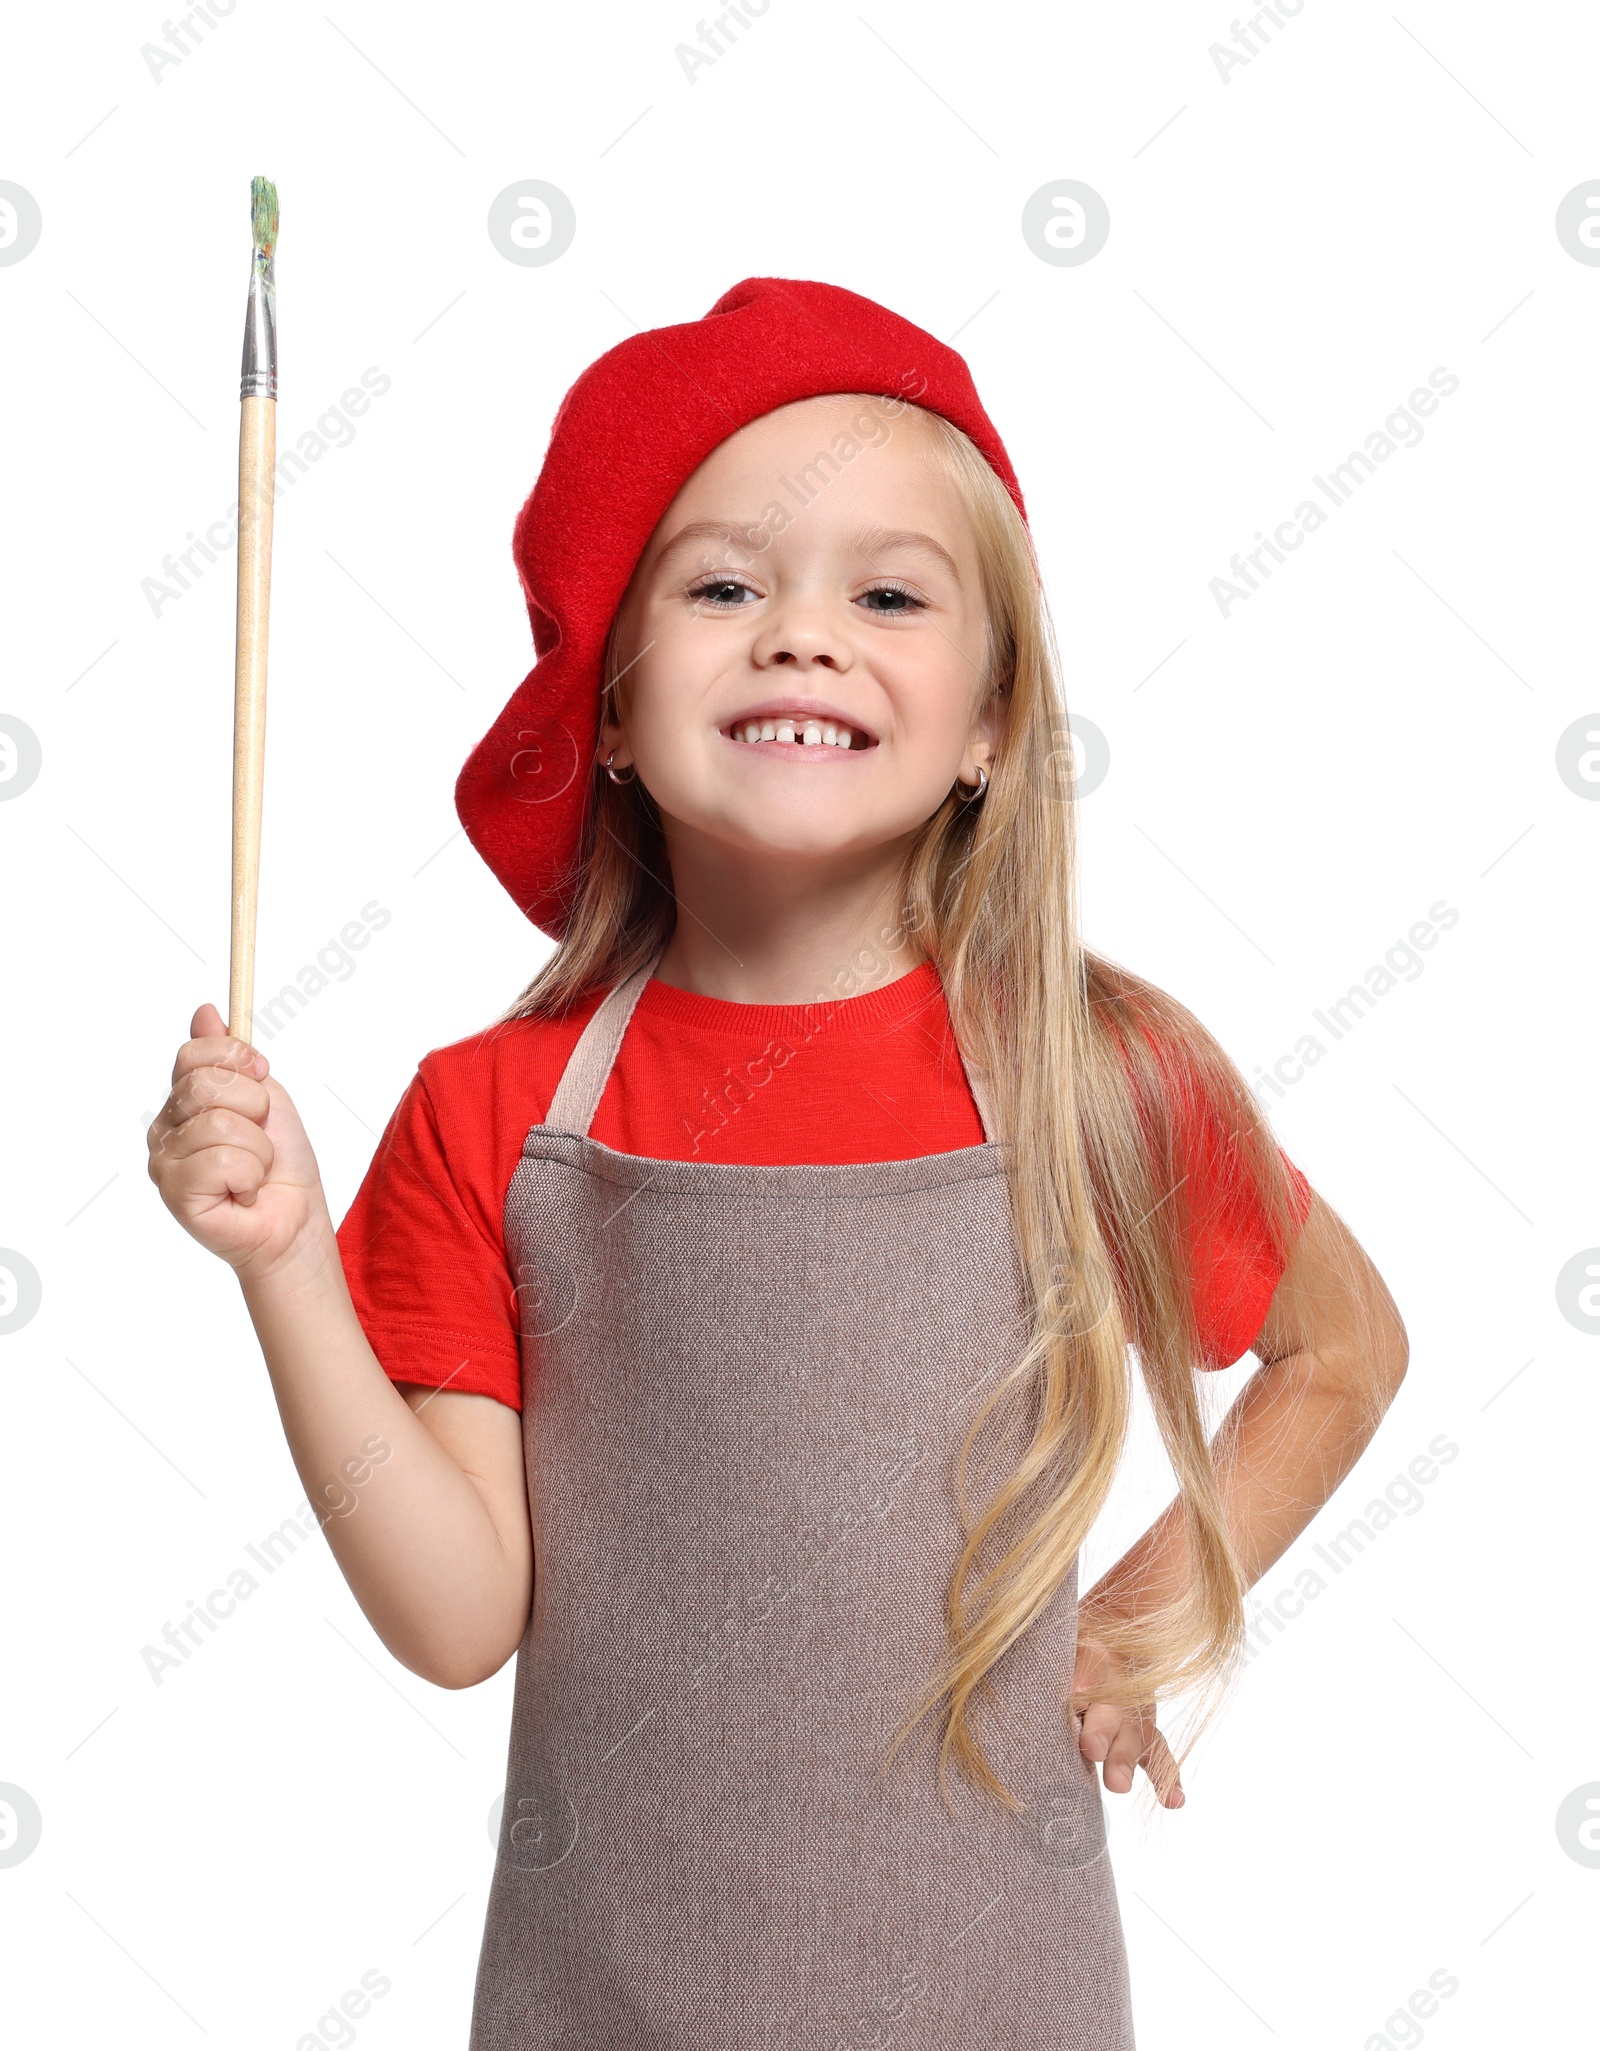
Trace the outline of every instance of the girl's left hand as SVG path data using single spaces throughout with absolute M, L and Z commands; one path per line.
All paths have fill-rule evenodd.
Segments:
M 1080 1751 L 1085 1759 L 1100 1766 L 1106 1790 L 1123 1794 L 1132 1790 L 1135 1768 L 1142 1765 L 1164 1807 L 1177 1808 L 1185 1802 L 1178 1765 L 1156 1724 L 1156 1704 L 1143 1704 L 1134 1710 L 1096 1699 L 1096 1692 L 1124 1665 L 1119 1656 L 1098 1641 L 1079 1636 L 1070 1708 L 1075 1716 L 1081 1710 L 1078 1733 Z

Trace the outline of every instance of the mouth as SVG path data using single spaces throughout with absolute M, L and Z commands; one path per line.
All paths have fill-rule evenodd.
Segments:
M 750 707 L 721 726 L 723 737 L 744 748 L 770 753 L 781 750 L 801 757 L 824 759 L 848 752 L 860 754 L 878 745 L 877 737 L 869 729 L 817 700 L 786 700 Z

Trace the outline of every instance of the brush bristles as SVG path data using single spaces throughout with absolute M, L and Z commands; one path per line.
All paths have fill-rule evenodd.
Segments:
M 271 260 L 278 234 L 279 210 L 275 184 L 265 177 L 255 176 L 251 182 L 252 231 L 255 257 L 260 260 Z

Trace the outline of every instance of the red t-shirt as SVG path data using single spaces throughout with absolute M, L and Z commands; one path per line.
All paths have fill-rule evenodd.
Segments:
M 822 1004 L 746 1004 L 701 996 L 652 978 L 641 991 L 591 1126 L 590 1136 L 614 1150 L 650 1158 L 772 1165 L 896 1160 L 975 1146 L 985 1137 L 954 1039 L 937 967 L 928 962 L 875 991 Z M 489 1395 L 517 1409 L 522 1402 L 516 1301 L 503 1241 L 504 1198 L 528 1131 L 544 1119 L 567 1059 L 604 992 L 595 990 L 561 1020 L 525 1019 L 495 1026 L 425 1055 L 393 1114 L 337 1238 L 358 1320 L 391 1378 Z M 1184 1150 L 1198 1226 L 1193 1290 L 1207 1367 L 1231 1366 L 1258 1335 L 1281 1271 L 1261 1218 L 1217 1134 L 1190 1121 Z M 1304 1217 L 1311 1187 L 1290 1162 Z

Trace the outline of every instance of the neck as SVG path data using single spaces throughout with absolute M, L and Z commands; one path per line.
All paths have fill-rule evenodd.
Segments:
M 662 982 L 705 996 L 746 1003 L 801 1003 L 864 992 L 896 981 L 928 958 L 905 923 L 899 882 L 904 849 L 894 848 L 888 861 L 820 877 L 814 865 L 753 864 L 722 850 L 699 858 L 680 849 L 672 852 L 672 876 L 678 904 L 677 922 L 655 972 Z

